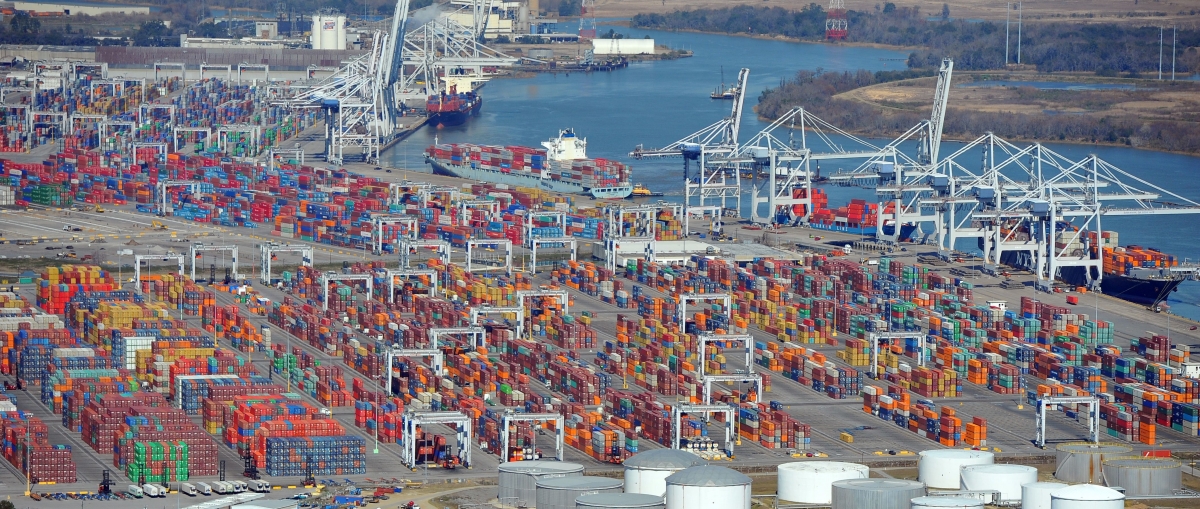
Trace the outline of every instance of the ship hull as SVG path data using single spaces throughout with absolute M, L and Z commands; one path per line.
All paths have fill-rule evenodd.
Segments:
M 1185 280 L 1178 278 L 1165 277 L 1149 279 L 1123 275 L 1104 274 L 1100 282 L 1100 292 L 1106 295 L 1142 305 L 1154 306 L 1164 301 Z M 1076 287 L 1088 287 L 1087 267 L 1061 267 L 1059 271 L 1059 280 L 1068 285 Z M 1015 267 L 1024 267 L 1028 265 L 1022 261 L 1028 258 L 1009 251 L 1000 260 L 1003 264 Z
M 1156 279 L 1146 279 L 1120 275 L 1105 274 L 1100 282 L 1100 287 L 1103 294 L 1136 303 L 1151 306 L 1157 305 L 1166 299 L 1185 280 L 1168 278 Z M 1086 286 L 1087 281 L 1085 267 L 1063 267 L 1060 271 L 1062 281 L 1073 286 Z
M 877 226 L 855 226 L 831 225 L 820 223 L 808 223 L 806 226 L 810 228 L 828 231 L 862 235 L 865 236 L 873 236 L 877 234 L 878 230 Z M 916 229 L 916 225 L 906 225 L 901 226 L 900 237 L 902 239 L 910 238 L 912 234 Z M 894 227 L 886 224 L 883 228 L 883 235 L 890 236 L 894 234 Z
M 462 125 L 471 117 L 477 114 L 481 107 L 482 101 L 479 97 L 467 108 L 460 110 L 456 110 L 440 112 L 430 112 L 427 123 L 434 126 L 442 126 L 446 127 Z
M 618 186 L 607 188 L 587 188 L 578 184 L 516 173 L 507 173 L 460 165 L 451 165 L 439 160 L 427 157 L 426 161 L 430 164 L 434 174 L 500 184 L 525 187 L 533 187 L 559 193 L 580 194 L 601 199 L 611 199 L 624 198 L 630 195 L 632 191 L 632 185 Z

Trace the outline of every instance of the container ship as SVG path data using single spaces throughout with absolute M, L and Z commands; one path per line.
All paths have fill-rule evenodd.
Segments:
M 449 94 L 444 92 L 438 95 L 432 95 L 427 99 L 426 108 L 428 115 L 428 124 L 440 127 L 462 125 L 471 116 L 476 115 L 482 104 L 482 99 L 474 90 L 458 94 L 456 86 L 451 86 Z
M 807 226 L 816 229 L 863 235 L 875 235 L 881 226 L 879 222 L 878 204 L 859 199 L 853 199 L 845 206 L 833 209 L 828 208 L 828 198 L 822 189 L 813 189 L 812 203 L 814 207 Z M 780 224 L 794 224 L 805 215 L 806 205 L 798 204 L 778 211 L 776 222 Z M 894 204 L 889 202 L 885 206 L 882 228 L 885 235 L 893 235 L 895 227 L 893 220 L 886 219 L 887 215 L 892 214 Z M 898 237 L 902 240 L 910 239 L 917 226 L 912 224 L 903 224 Z M 793 198 L 803 198 L 807 191 L 801 187 L 793 190 Z
M 441 144 L 430 146 L 426 151 L 426 162 L 430 164 L 435 174 L 494 183 L 538 188 L 554 192 L 581 194 L 603 199 L 626 198 L 634 190 L 630 182 L 631 168 L 623 163 L 600 158 L 590 159 L 586 157 L 586 140 L 576 136 L 572 129 L 562 129 L 557 137 L 542 143 L 544 149 L 516 146 L 494 146 L 467 144 Z
M 1185 281 L 1194 277 L 1194 272 L 1181 269 L 1178 259 L 1154 249 L 1135 245 L 1119 246 L 1117 231 L 1104 231 L 1098 239 L 1096 233 L 1090 231 L 1080 238 L 1086 238 L 1086 243 L 1077 241 L 1073 244 L 1060 244 L 1055 247 L 1080 256 L 1085 252 L 1089 252 L 1092 259 L 1101 258 L 1103 275 L 1100 281 L 1100 289 L 1103 294 L 1124 300 L 1153 307 L 1157 307 L 1162 302 Z M 1086 287 L 1089 280 L 1086 267 L 1061 267 L 1057 279 L 1071 286 Z M 1006 252 L 1000 261 L 1007 266 L 1029 267 L 1030 257 L 1025 253 Z M 1076 229 L 1073 225 L 1060 223 L 1057 228 L 1064 230 Z M 1017 232 L 1018 239 L 1027 238 L 1028 232 Z M 1092 274 L 1093 281 L 1099 274 Z

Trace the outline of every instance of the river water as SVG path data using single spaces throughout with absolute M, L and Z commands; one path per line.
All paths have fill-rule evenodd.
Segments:
M 383 155 L 390 166 L 426 171 L 421 152 L 436 140 L 440 142 L 535 146 L 555 136 L 560 128 L 571 127 L 588 140 L 588 155 L 619 160 L 634 166 L 634 181 L 668 194 L 667 199 L 681 200 L 682 170 L 680 159 L 634 160 L 627 155 L 639 143 L 651 148 L 668 144 L 729 115 L 731 102 L 712 100 L 707 96 L 722 83 L 722 67 L 726 84 L 735 81 L 739 67 L 751 68 L 741 134 L 743 142 L 767 126 L 751 111 L 761 92 L 802 69 L 851 70 L 904 70 L 905 51 L 778 41 L 708 34 L 668 32 L 617 27 L 617 31 L 634 38 L 653 37 L 656 43 L 693 51 L 695 56 L 678 60 L 632 63 L 628 69 L 609 73 L 540 74 L 530 78 L 492 80 L 481 92 L 485 102 L 478 117 L 457 128 L 421 129 Z M 1200 158 L 1125 148 L 1047 143 L 1048 148 L 1075 160 L 1092 153 L 1142 180 L 1166 188 L 1186 198 L 1200 201 L 1200 181 L 1194 177 Z M 1154 247 L 1182 258 L 1200 259 L 1200 217 L 1192 216 L 1104 217 L 1102 227 L 1120 232 L 1121 243 Z M 1180 315 L 1200 320 L 1200 282 L 1187 282 L 1169 300 L 1169 305 Z M 875 199 L 873 191 L 856 188 L 827 188 L 831 206 L 839 206 L 851 198 Z M 962 143 L 944 142 L 940 153 L 945 156 L 962 147 Z M 822 169 L 827 172 L 839 169 L 835 166 Z M 881 146 L 885 140 L 870 140 Z M 856 163 L 846 162 L 847 170 Z

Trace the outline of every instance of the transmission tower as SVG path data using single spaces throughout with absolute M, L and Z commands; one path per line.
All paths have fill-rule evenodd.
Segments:
M 826 36 L 827 40 L 845 40 L 848 34 L 848 25 L 847 12 L 844 4 L 844 0 L 830 0 L 829 6 L 827 11 L 826 28 Z
M 580 17 L 579 34 L 580 39 L 595 39 L 596 35 L 595 4 L 595 0 L 582 0 Z

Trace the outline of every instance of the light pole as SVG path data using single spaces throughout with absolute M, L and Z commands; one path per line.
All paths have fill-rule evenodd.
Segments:
M 1023 22 L 1023 2 L 1018 2 L 1018 33 L 1017 64 L 1021 64 L 1021 38 Z

